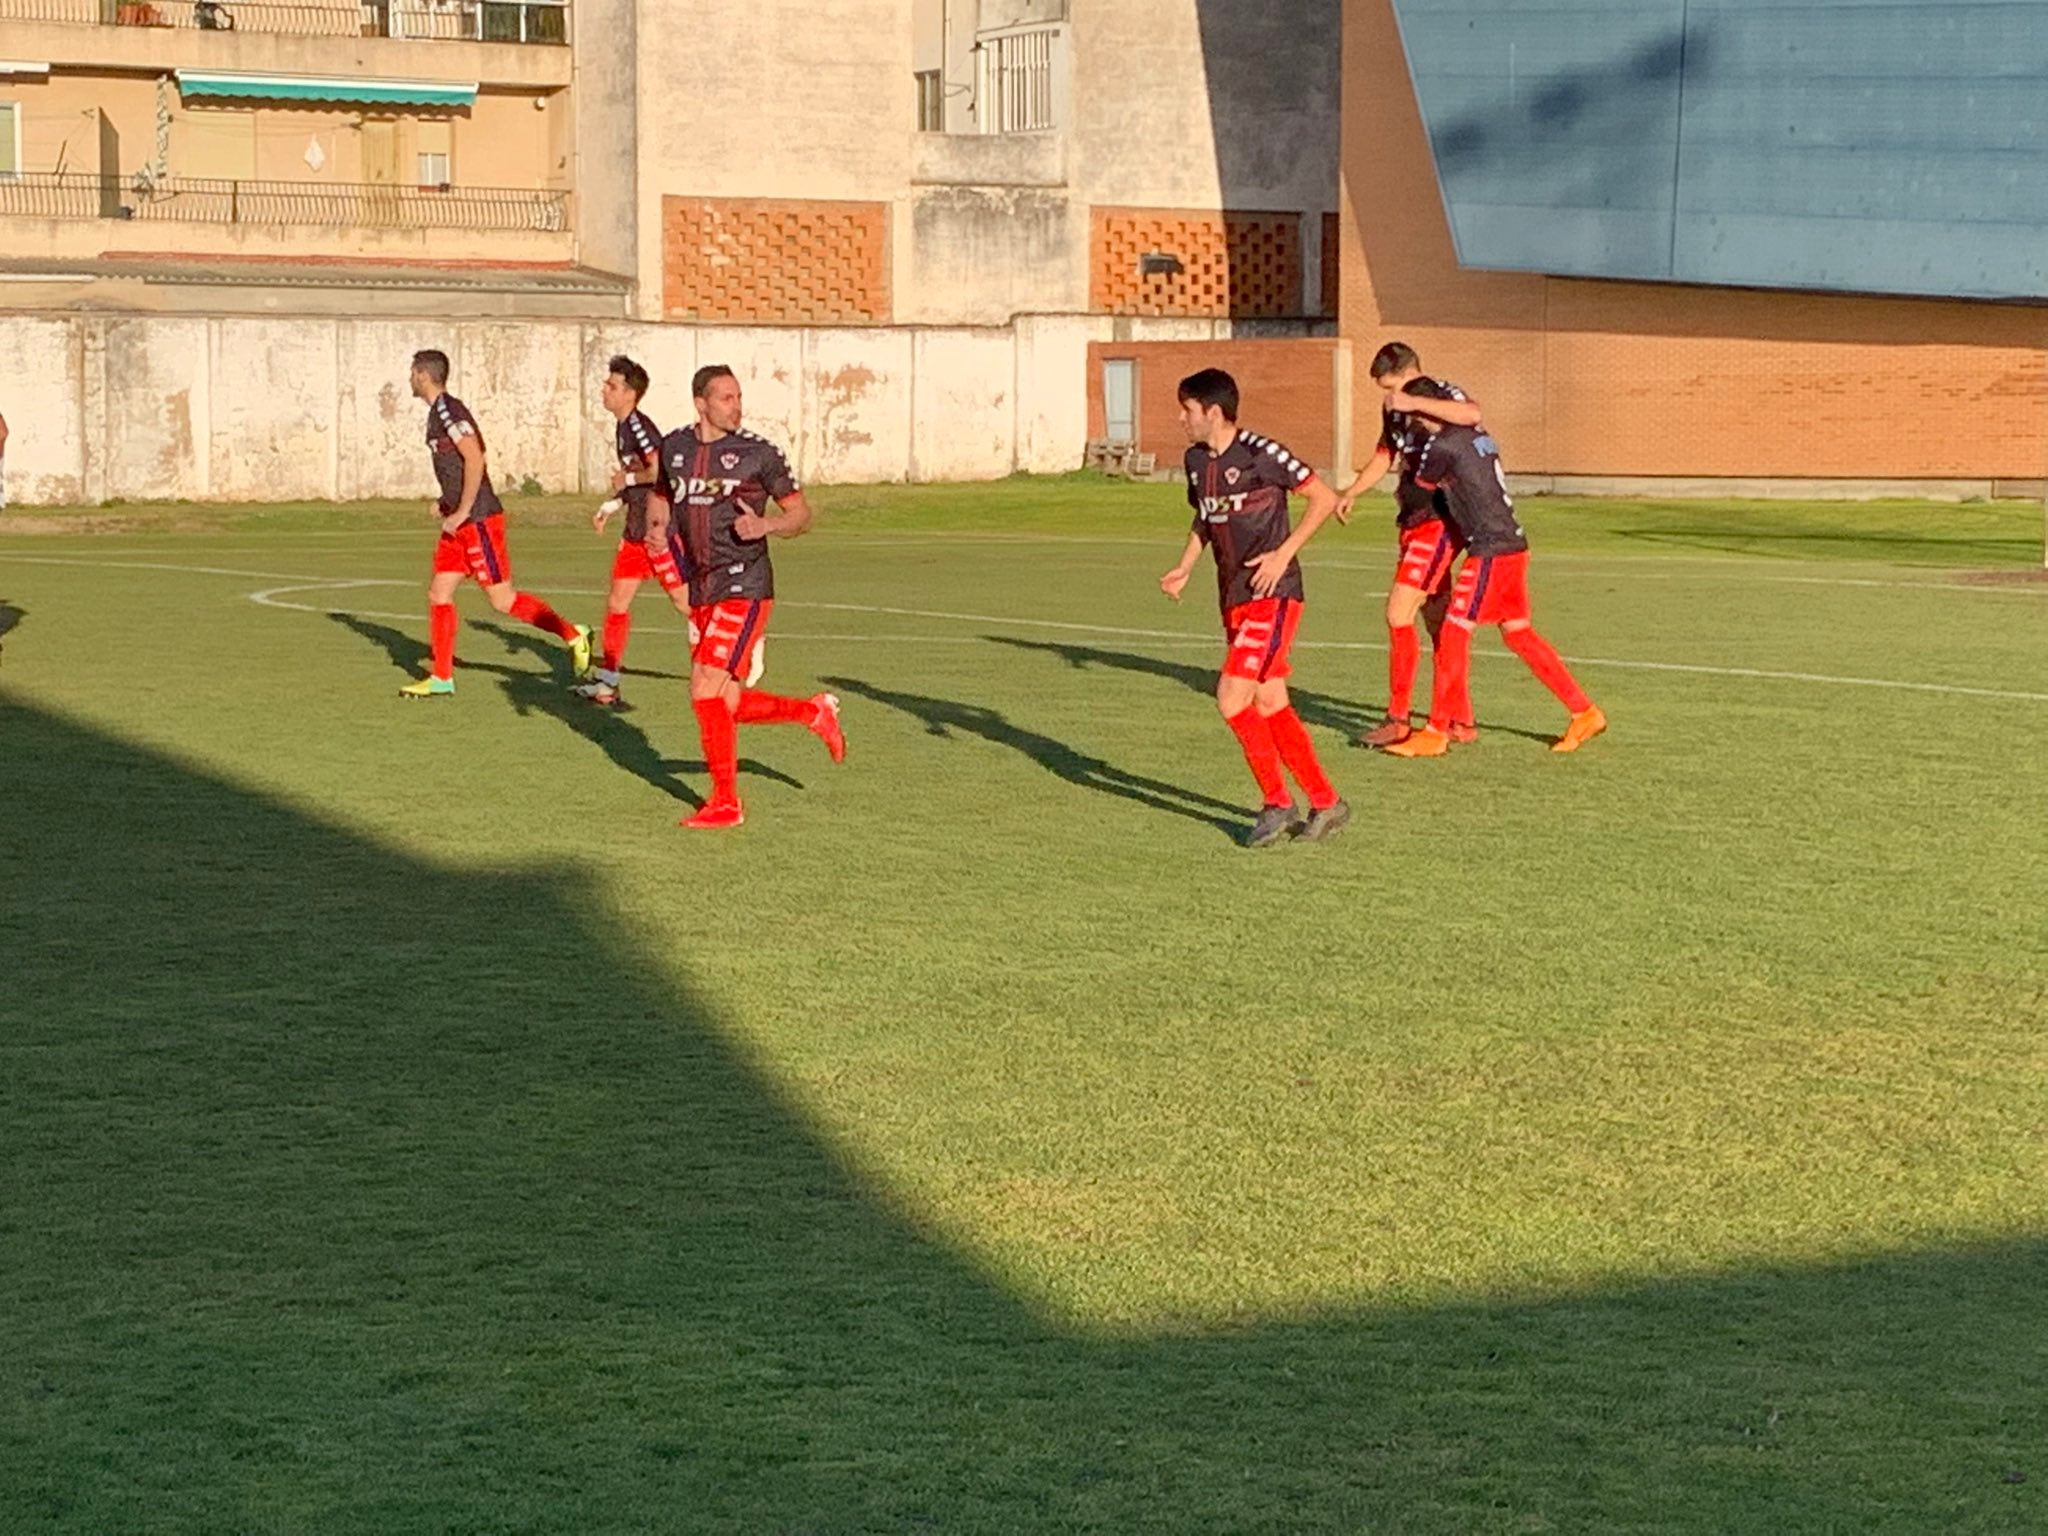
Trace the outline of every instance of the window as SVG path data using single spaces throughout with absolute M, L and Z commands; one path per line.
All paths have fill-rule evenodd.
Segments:
M 1039 28 L 982 38 L 979 44 L 982 74 L 982 131 L 1004 133 L 1045 131 L 1054 127 L 1054 81 L 1056 28 Z
M 257 153 L 255 112 L 246 110 L 217 110 L 213 111 L 189 111 L 174 125 L 172 139 L 174 175 L 199 179 L 246 180 L 255 178 Z
M 942 70 L 917 71 L 915 76 L 917 92 L 917 128 L 923 132 L 943 132 L 945 127 Z
M 21 173 L 21 117 L 19 104 L 10 102 L 0 102 L 0 179 L 13 180 Z
M 444 187 L 452 183 L 452 125 L 449 121 L 423 120 L 417 124 L 415 140 L 418 186 L 432 188 Z

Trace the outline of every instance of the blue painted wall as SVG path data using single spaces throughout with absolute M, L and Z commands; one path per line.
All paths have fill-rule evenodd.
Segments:
M 1948 296 L 2048 298 L 2048 0 L 1392 0 L 1462 265 L 1599 277 Z

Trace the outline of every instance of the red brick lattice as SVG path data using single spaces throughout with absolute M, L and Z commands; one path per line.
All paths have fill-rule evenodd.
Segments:
M 885 323 L 890 319 L 889 224 L 886 204 L 858 202 L 665 197 L 663 201 L 664 314 L 666 318 L 824 324 Z
M 1091 249 L 1091 307 L 1101 313 L 1166 316 L 1294 317 L 1302 308 L 1302 218 L 1294 213 L 1211 213 L 1171 210 L 1099 208 L 1093 211 Z M 1172 256 L 1180 265 L 1178 272 L 1145 274 L 1141 266 L 1146 255 Z

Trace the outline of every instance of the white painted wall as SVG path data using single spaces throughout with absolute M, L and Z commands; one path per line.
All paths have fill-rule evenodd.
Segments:
M 609 357 L 624 351 L 653 375 L 646 409 L 665 430 L 692 420 L 688 382 L 698 366 L 722 362 L 741 378 L 748 427 L 781 444 L 805 481 L 966 480 L 1077 469 L 1086 441 L 1086 343 L 1112 336 L 1108 318 L 1028 316 L 1005 328 L 766 328 L 539 320 L 505 322 L 0 315 L 0 354 L 21 362 L 0 389 L 0 407 L 11 427 L 7 458 L 9 502 L 20 505 L 175 499 L 271 501 L 433 496 L 435 489 L 424 444 L 423 407 L 410 396 L 407 370 L 414 350 L 436 346 L 451 356 L 451 387 L 478 415 L 501 488 L 531 476 L 549 490 L 603 491 L 612 466 L 612 425 L 596 397 Z

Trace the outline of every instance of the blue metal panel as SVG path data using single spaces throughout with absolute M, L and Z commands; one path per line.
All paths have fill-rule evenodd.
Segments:
M 1764 286 L 1996 297 L 2048 297 L 2048 0 L 1393 0 L 1461 264 L 1576 275 Z

